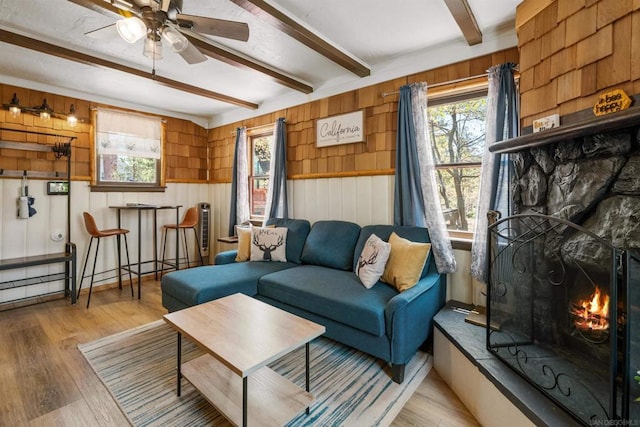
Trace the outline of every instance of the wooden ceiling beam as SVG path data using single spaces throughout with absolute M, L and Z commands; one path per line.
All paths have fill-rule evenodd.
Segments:
M 202 40 L 187 33 L 187 31 L 182 31 L 188 40 L 205 55 L 217 60 L 242 69 L 257 71 L 267 76 L 277 83 L 307 94 L 313 92 L 313 87 L 305 83 L 285 75 L 265 66 L 230 52 L 217 46 Z
M 483 37 L 474 15 L 469 5 L 467 0 L 444 0 L 444 1 L 462 32 L 467 42 L 470 46 L 481 43 Z
M 369 68 L 318 36 L 302 25 L 293 19 L 272 6 L 263 0 L 231 0 L 231 1 L 254 15 L 264 22 L 266 22 L 303 44 L 317 52 L 353 73 L 361 77 L 369 76 L 372 72 Z
M 0 42 L 4 42 L 10 44 L 83 64 L 102 67 L 115 70 L 143 78 L 152 80 L 164 86 L 184 92 L 186 92 L 250 109 L 257 109 L 258 105 L 254 103 L 197 87 L 152 74 L 148 72 L 96 57 L 34 39 L 4 30 L 0 28 Z
M 197 37 L 189 35 L 189 31 L 186 30 L 182 32 L 190 41 L 195 46 L 204 54 L 210 57 L 238 68 L 256 71 L 264 74 L 277 83 L 306 94 L 313 92 L 313 87 L 301 81 L 281 73 L 266 66 L 231 52 Z M 126 13 L 108 3 L 103 0 L 67 0 L 73 3 L 110 17 L 116 18 Z

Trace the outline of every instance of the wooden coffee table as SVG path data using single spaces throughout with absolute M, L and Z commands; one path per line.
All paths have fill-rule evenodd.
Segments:
M 165 315 L 163 319 L 177 331 L 177 395 L 181 394 L 181 380 L 183 376 L 214 406 L 235 425 L 262 425 L 267 426 L 282 425 L 309 408 L 315 398 L 310 394 L 309 367 L 309 342 L 324 333 L 325 327 L 292 314 L 242 294 L 236 294 Z M 306 346 L 306 391 L 265 365 L 302 346 Z M 183 333 L 207 353 L 182 365 L 182 337 Z

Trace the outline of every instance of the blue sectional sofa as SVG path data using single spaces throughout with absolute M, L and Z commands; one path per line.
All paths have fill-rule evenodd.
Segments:
M 297 219 L 273 219 L 268 222 L 278 227 L 287 227 L 286 250 L 287 262 L 235 262 L 236 251 L 221 252 L 216 256 L 215 265 L 194 268 L 172 272 L 163 277 L 161 283 L 163 306 L 171 312 L 235 293 L 240 292 L 325 326 L 327 337 L 365 352 L 391 363 L 393 380 L 401 384 L 404 378 L 404 368 L 416 351 L 431 334 L 433 317 L 445 303 L 445 276 L 437 272 L 432 255 L 428 256 L 418 284 L 400 293 L 390 285 L 379 281 L 369 289 L 362 285 L 355 271 L 356 263 L 366 241 L 373 232 L 386 242 L 392 233 L 414 242 L 429 242 L 429 234 L 426 228 L 383 225 L 360 226 L 347 221 L 318 221 L 311 227 L 308 221 Z

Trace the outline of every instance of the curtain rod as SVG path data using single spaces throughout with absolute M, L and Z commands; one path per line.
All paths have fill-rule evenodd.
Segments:
M 252 131 L 275 126 L 275 124 L 274 123 L 270 123 L 268 124 L 258 125 L 253 127 L 245 128 L 246 131 Z M 235 135 L 236 135 L 236 131 L 231 131 L 230 134 Z M 242 128 L 242 126 L 237 127 L 240 128 Z
M 434 88 L 447 85 L 463 82 L 480 78 L 488 76 L 488 73 L 485 73 L 477 75 L 462 78 L 444 82 L 428 85 L 428 88 Z M 398 94 L 400 91 L 394 91 L 392 92 L 383 92 L 381 97 L 385 97 L 391 95 Z

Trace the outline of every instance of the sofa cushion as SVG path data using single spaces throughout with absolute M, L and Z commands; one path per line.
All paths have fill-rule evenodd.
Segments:
M 388 242 L 391 233 L 395 232 L 398 236 L 414 242 L 430 243 L 430 237 L 427 229 L 422 227 L 408 226 L 378 225 L 370 225 L 362 227 L 362 229 L 358 241 L 355 248 L 355 253 L 360 254 L 365 244 L 365 243 L 371 234 L 375 234 L 383 240 Z M 426 276 L 430 266 L 433 262 L 433 257 L 430 251 L 421 274 L 420 279 Z M 354 262 L 354 271 L 355 271 L 357 259 Z
M 398 294 L 397 290 L 385 284 L 379 282 L 370 289 L 363 287 L 355 273 L 341 270 L 312 265 L 304 265 L 266 275 L 260 278 L 258 285 L 258 294 L 333 320 L 380 337 L 385 334 L 385 308 L 389 300 Z
M 391 249 L 391 245 L 383 241 L 376 234 L 371 234 L 367 240 L 358 258 L 355 272 L 364 286 L 369 289 L 380 279 L 385 270 L 385 266 L 389 257 Z
M 310 224 L 308 220 L 301 219 L 270 218 L 265 225 L 272 225 L 276 227 L 284 227 L 288 228 L 286 242 L 286 258 L 288 262 L 299 264 L 301 263 L 301 256 L 305 242 L 310 231 Z
M 361 227 L 353 222 L 331 220 L 333 221 L 319 221 L 313 224 L 304 246 L 301 259 L 304 264 L 310 264 L 344 270 L 353 270 L 354 256 L 354 249 L 359 236 Z
M 431 243 L 423 243 L 415 242 L 399 237 L 394 231 L 389 238 L 389 243 L 391 246 L 391 252 L 383 274 L 380 280 L 393 286 L 401 292 L 413 287 L 419 280 L 431 248 Z
M 286 262 L 286 245 L 287 227 L 276 227 L 274 228 L 253 228 L 251 231 L 251 246 L 250 261 L 269 261 Z
M 244 262 L 210 266 L 196 267 L 172 272 L 162 276 L 161 287 L 163 294 L 167 294 L 189 306 L 193 306 L 235 293 L 240 292 L 252 296 L 257 292 L 257 283 L 259 278 L 266 274 L 296 266 L 296 264 L 275 262 L 257 263 Z

